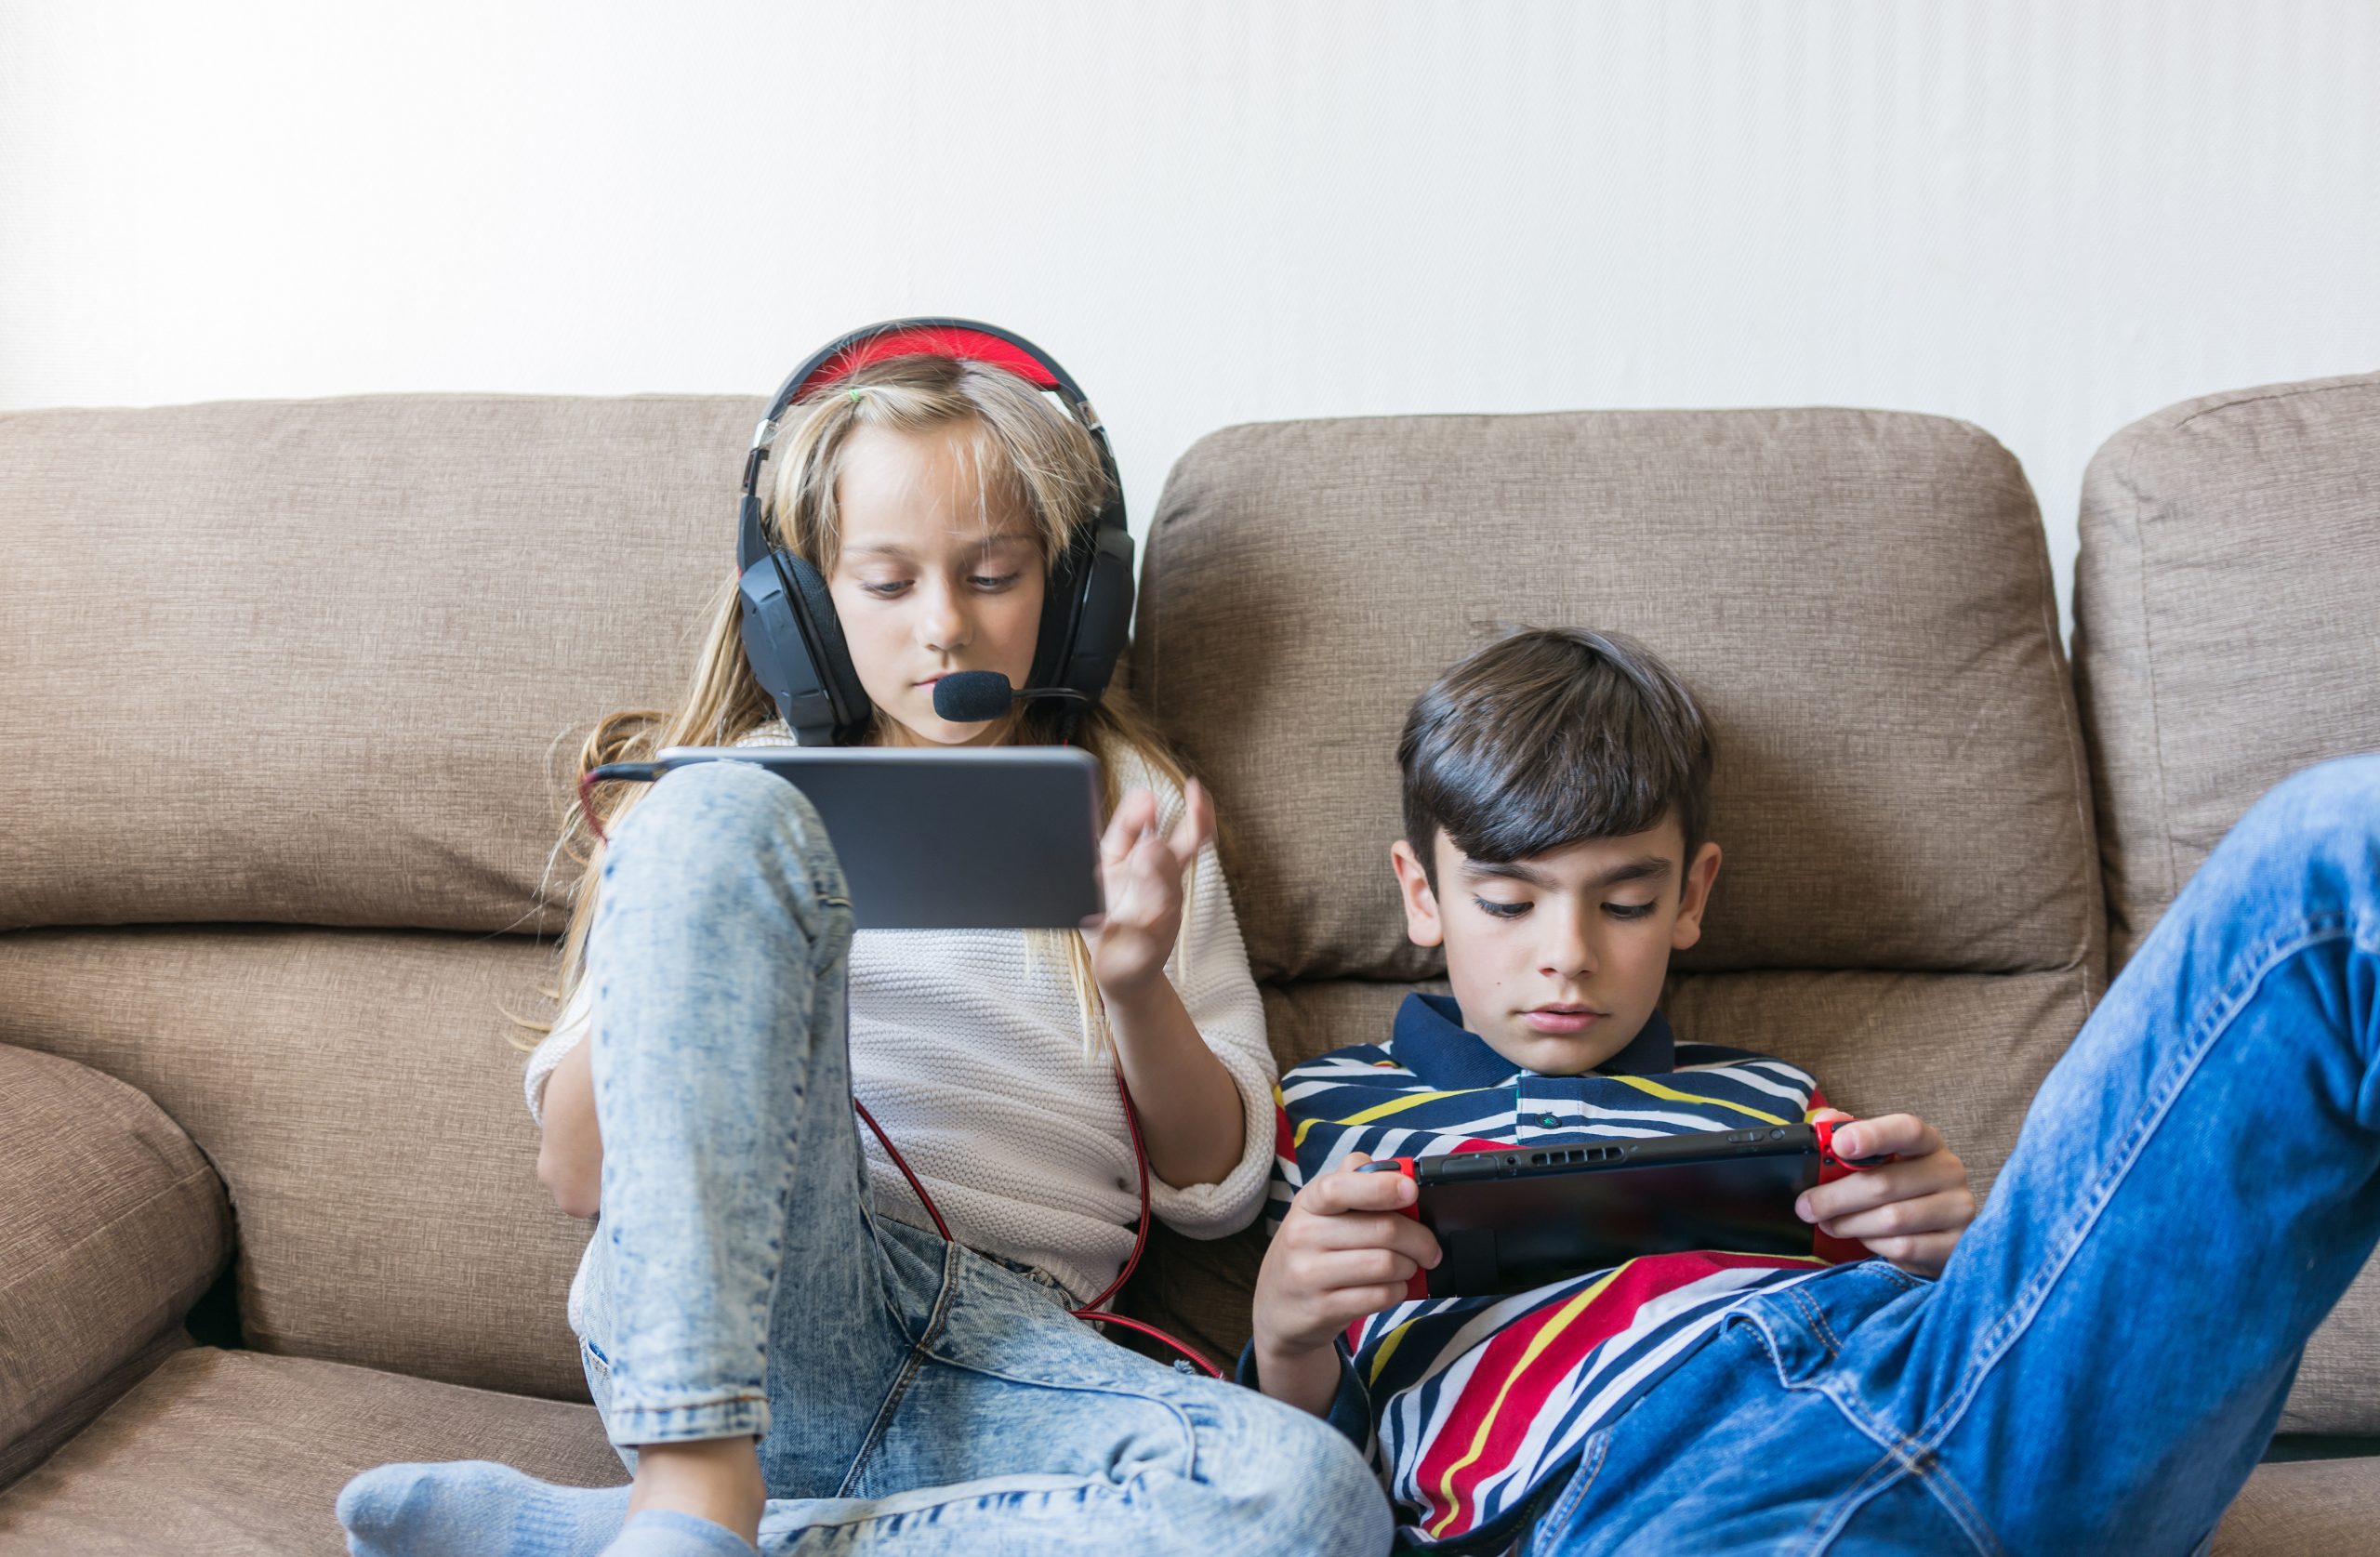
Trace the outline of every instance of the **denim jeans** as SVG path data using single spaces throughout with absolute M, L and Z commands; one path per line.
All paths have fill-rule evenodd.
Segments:
M 1579 1469 L 1534 1523 L 1525 1552 L 2188 1552 L 2201 1549 L 2266 1448 L 2307 1338 L 2380 1239 L 2380 753 L 2309 768 L 2268 793 L 2216 848 L 2125 969 L 2033 1101 L 2013 1155 L 1938 1279 L 1924 1282 L 1871 1260 L 1750 1301 L 1702 1351 L 1588 1445 Z
M 582 1362 L 608 1434 L 632 1470 L 635 1445 L 752 1434 L 771 1500 L 761 1526 L 762 1550 L 1025 1553 L 1381 1551 L 1391 1540 L 1384 1498 L 1355 1448 L 1319 1420 L 1234 1385 L 1167 1367 L 1113 1343 L 1068 1313 L 1063 1293 L 935 1234 L 871 1214 L 851 1099 L 845 999 L 851 915 L 839 866 L 813 809 L 793 785 L 752 765 L 720 761 L 671 772 L 623 819 L 609 848 L 588 960 L 596 983 L 591 1062 L 603 1148 L 600 1222 L 584 1261 Z

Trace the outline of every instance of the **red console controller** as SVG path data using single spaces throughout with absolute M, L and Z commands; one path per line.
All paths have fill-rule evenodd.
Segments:
M 1886 1154 L 1859 1158 L 1844 1158 L 1836 1153 L 1833 1146 L 1833 1137 L 1839 1126 L 1852 1122 L 1829 1119 L 1812 1121 L 1812 1127 L 1817 1136 L 1822 1168 L 1834 1168 L 1845 1171 L 1863 1171 L 1897 1161 L 1897 1154 Z
M 1374 1160 L 1363 1168 L 1361 1171 L 1396 1172 L 1417 1182 L 1417 1192 L 1414 1201 L 1401 1208 L 1401 1214 L 1418 1221 L 1421 1218 L 1419 1206 L 1418 1181 L 1414 1158 L 1408 1156 Z M 1417 1269 L 1408 1281 L 1407 1293 L 1408 1300 L 1423 1300 L 1429 1298 L 1427 1270 Z

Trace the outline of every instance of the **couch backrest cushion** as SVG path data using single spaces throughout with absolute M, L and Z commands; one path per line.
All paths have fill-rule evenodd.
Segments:
M 2380 747 L 2380 373 L 2232 391 L 2181 402 L 2121 430 L 2097 452 L 2085 476 L 2075 604 L 2076 669 L 2093 757 L 2100 839 L 2117 961 L 2128 956 L 2218 840 L 2268 787 L 2320 759 Z
M 0 1040 L 73 1059 L 139 1087 L 190 1135 L 228 1187 L 238 1226 L 237 1300 L 246 1344 L 260 1351 L 385 1367 L 462 1384 L 584 1399 L 576 1346 L 563 1315 L 570 1277 L 593 1226 L 558 1211 L 536 1177 L 538 1138 L 521 1096 L 522 1056 L 505 1042 L 505 1011 L 543 1009 L 536 991 L 551 977 L 552 955 L 524 938 L 256 926 L 19 930 L 0 938 Z
M 1437 673 L 1507 623 L 1620 628 L 1648 643 L 1697 688 L 1714 724 L 1720 753 L 1712 817 L 1726 859 L 1707 937 L 1679 966 L 1695 970 L 1788 968 L 1995 972 L 2096 966 L 2101 929 L 2085 777 L 2038 512 L 2016 461 L 1979 429 L 1938 417 L 1833 409 L 1380 418 L 1235 427 L 1202 439 L 1176 466 L 1150 535 L 1133 668 L 1139 695 L 1218 793 L 1232 884 L 1261 979 L 1419 979 L 1440 972 L 1439 956 L 1407 944 L 1385 863 L 1400 823 L 1395 742 L 1410 702 Z
M 575 752 L 563 734 L 613 708 L 664 703 L 681 689 L 701 602 L 733 574 L 734 483 L 760 403 L 747 398 L 415 395 L 138 409 L 0 413 L 0 698 L 24 732 L 0 799 L 0 926 L 223 919 L 536 931 L 557 927 L 568 862 L 547 873 L 561 814 L 553 778 Z

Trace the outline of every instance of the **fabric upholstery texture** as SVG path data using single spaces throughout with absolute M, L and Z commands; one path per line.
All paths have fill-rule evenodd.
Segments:
M 2211 1550 L 2214 1557 L 2302 1557 L 2314 1553 L 2351 1553 L 2372 1550 L 2373 1530 L 2380 1529 L 2380 1457 L 2268 1463 L 2258 1468 L 2220 1524 Z
M 333 1510 L 337 1491 L 350 1476 L 384 1461 L 496 1458 L 551 1482 L 582 1486 L 622 1485 L 629 1477 L 607 1443 L 594 1408 L 428 1381 L 390 1372 L 239 1351 L 195 1347 L 172 1358 L 60 1453 L 0 1496 L 0 1551 L 65 1557 L 315 1557 L 345 1550 Z
M 2229 391 L 2186 401 L 2122 429 L 2096 453 L 2085 476 L 2075 597 L 2075 669 L 2090 748 L 2114 963 L 2126 958 L 2225 833 L 2266 790 L 2292 772 L 2327 758 L 2380 747 L 2380 373 Z M 2284 1425 L 2303 1432 L 2380 1432 L 2380 1264 L 2370 1265 L 2309 1344 Z
M 248 1345 L 264 1351 L 364 1365 L 461 1383 L 583 1401 L 587 1393 L 563 1308 L 571 1274 L 593 1224 L 561 1213 L 535 1176 L 538 1140 L 518 1089 L 522 1055 L 509 1045 L 502 1009 L 541 1013 L 551 956 L 524 940 L 434 933 L 217 926 L 21 931 L 0 938 L 0 1040 L 76 1059 L 140 1088 L 209 1155 L 239 1212 L 238 1302 Z
M 5 1485 L 80 1428 L 185 1340 L 181 1319 L 231 1258 L 231 1210 L 215 1171 L 193 1143 L 154 1102 L 123 1081 L 58 1057 L 0 1043 L 0 1485 Z
M 1938 417 L 1852 411 L 1791 410 L 1373 418 L 1235 427 L 1201 439 L 1175 467 L 1149 534 L 1133 664 L 1138 695 L 1216 791 L 1230 875 L 1260 980 L 1435 977 L 1440 960 L 1406 943 L 1384 863 L 1399 825 L 1395 743 L 1408 704 L 1438 671 L 1492 637 L 1495 623 L 1620 628 L 1650 645 L 1699 691 L 1716 729 L 1713 832 L 1726 852 L 1712 923 L 1682 969 L 1850 968 L 1986 972 L 2099 966 L 2102 931 L 2085 778 L 2043 531 L 2017 463 L 1979 429 Z
M 2380 373 L 2229 391 L 2184 402 L 2122 429 L 2096 453 L 2085 475 L 2075 590 L 2076 668 L 2091 748 L 2115 960 L 2129 956 L 2216 842 L 2262 793 L 2289 773 L 2323 759 L 2380 747 Z
M 81 1062 L 144 1090 L 214 1165 L 238 1210 L 238 1294 L 251 1352 L 135 1350 L 89 1400 L 153 1374 L 0 1500 L 0 1550 L 335 1550 L 329 1501 L 345 1476 L 379 1460 L 487 1457 L 588 1485 L 625 1480 L 587 1407 L 562 1300 L 590 1225 L 562 1215 L 540 1188 L 503 1008 L 536 1017 L 573 866 L 551 858 L 565 767 L 595 715 L 676 698 L 695 653 L 687 627 L 731 574 L 734 478 L 760 404 L 755 397 L 549 398 L 458 394 L 0 416 L 0 691 L 41 734 L 0 803 L 0 1041 Z M 2107 932 L 2089 778 L 2033 500 L 2013 458 L 1977 429 L 1933 416 L 1805 410 L 1385 418 L 1226 429 L 1183 456 L 1145 536 L 1134 689 L 1218 796 L 1227 868 L 1283 1064 L 1382 1032 L 1396 1000 L 1443 970 L 1404 941 L 1384 857 L 1398 825 L 1394 738 L 1413 694 L 1501 623 L 1615 627 L 1645 640 L 1704 693 L 1721 746 L 1714 828 L 1727 854 L 1705 943 L 1680 960 L 1665 1006 L 1684 1036 L 1764 1047 L 1810 1066 L 1843 1107 L 1913 1109 L 1940 1123 L 1988 1186 L 2034 1089 L 2103 987 Z M 2208 570 L 2260 566 L 2228 540 L 2168 558 L 2164 515 L 2298 513 L 2297 480 L 2264 487 L 2244 461 L 2315 426 L 2304 462 L 2336 516 L 2375 482 L 2338 444 L 2369 424 L 2283 389 L 2176 426 L 2200 465 L 2149 453 L 2122 468 L 2145 497 L 2139 568 L 2169 563 L 2179 602 L 2135 585 L 2158 613 L 2205 609 Z M 2133 688 L 2112 671 L 2090 677 L 2109 872 L 2139 855 L 2128 791 L 2149 750 L 2245 806 L 2261 787 L 2234 732 L 2339 701 L 2349 649 L 2279 683 L 2210 680 L 2148 747 L 2114 708 L 2165 710 L 2167 637 L 2138 638 Z M 1222 1358 L 1244 1337 L 1261 1234 L 1204 1245 L 1160 1231 L 1129 1300 Z M 2284 1429 L 2380 1428 L 2380 1295 L 2370 1273 L 2309 1352 Z M 2260 1471 L 2217 1550 L 2290 1551 L 2380 1503 L 2369 1470 L 2321 1465 Z M 2298 570 L 2258 587 L 2371 604 L 2332 550 L 2288 542 Z M 2111 549 L 2094 563 L 2088 508 L 2082 583 L 2101 666 L 2122 667 Z M 2220 834 L 2212 801 L 2187 812 L 2173 860 Z
M 1 688 L 28 741 L 0 798 L 0 926 L 233 920 L 536 932 L 558 929 L 568 874 L 546 874 L 561 812 L 553 782 L 597 714 L 674 699 L 694 658 L 687 629 L 712 591 L 733 579 L 735 476 L 762 402 L 744 397 L 412 395 L 132 409 L 0 412 Z
M 152 1557 L 163 1550 L 195 1557 L 311 1557 L 341 1549 L 332 1507 L 338 1487 L 356 1471 L 384 1462 L 493 1458 L 564 1485 L 617 1485 L 627 1479 L 590 1406 L 531 1400 L 332 1364 L 209 1349 L 190 1350 L 163 1366 L 62 1452 L 16 1485 L 0 1490 L 0 1550 L 112 1557 Z M 2216 1557 L 2298 1557 L 2307 1551 L 2359 1551 L 2380 1519 L 2380 1459 L 2294 1462 L 2259 1467 L 2224 1521 L 2214 1548 Z

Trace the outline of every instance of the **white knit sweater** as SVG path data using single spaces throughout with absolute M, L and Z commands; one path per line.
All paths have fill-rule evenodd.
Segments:
M 1108 1063 L 1085 1060 L 1078 1003 L 1064 955 L 1029 957 L 1023 930 L 870 930 L 854 933 L 849 972 L 849 1030 L 853 1090 L 899 1147 L 959 1239 L 972 1247 L 1047 1270 L 1083 1301 L 1111 1282 L 1130 1250 L 1138 1210 L 1135 1166 L 1129 1131 Z M 1215 849 L 1208 845 L 1194 871 L 1180 937 L 1165 970 L 1201 1035 L 1230 1074 L 1241 1097 L 1245 1136 L 1238 1163 L 1220 1183 L 1178 1187 L 1151 1177 L 1154 1214 L 1193 1238 L 1220 1238 L 1250 1223 L 1262 1203 L 1273 1157 L 1275 1063 L 1266 1040 L 1263 1014 Z M 555 1065 L 588 1034 L 593 980 L 582 978 L 572 1004 L 530 1058 L 524 1081 L 529 1109 L 541 1124 L 543 1089 Z M 929 1227 L 916 1198 L 872 1135 L 861 1129 L 878 1213 Z M 1151 787 L 1169 827 L 1183 809 L 1180 791 L 1135 760 L 1117 772 L 1125 789 Z M 772 721 L 738 745 L 791 745 L 783 724 Z M 580 1282 L 573 1282 L 569 1320 L 583 1334 Z

